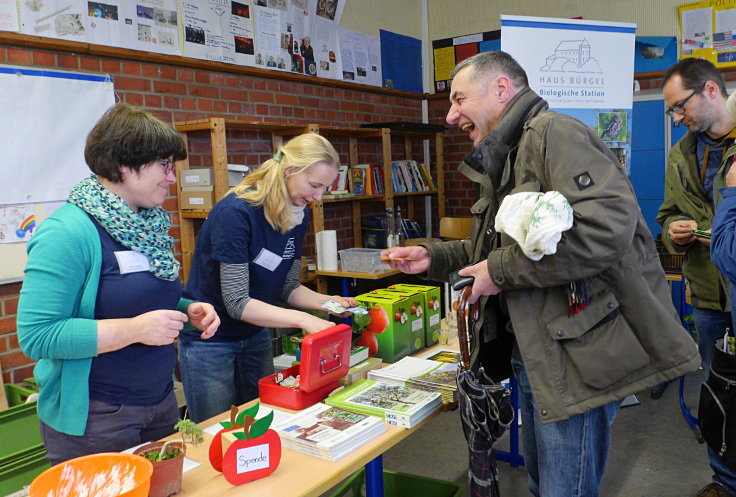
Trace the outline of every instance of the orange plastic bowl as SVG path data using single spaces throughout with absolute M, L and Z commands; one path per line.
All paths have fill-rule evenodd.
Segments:
M 90 497 L 147 497 L 149 490 L 153 466 L 151 462 L 142 456 L 124 453 L 98 453 L 69 460 L 48 469 L 36 477 L 32 482 L 29 489 L 29 497 L 72 497 L 83 495 Z

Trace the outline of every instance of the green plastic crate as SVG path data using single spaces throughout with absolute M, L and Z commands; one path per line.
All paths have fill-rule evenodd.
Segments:
M 5 392 L 9 407 L 12 407 L 23 404 L 30 395 L 34 393 L 38 393 L 38 388 L 32 384 L 27 386 L 16 384 L 4 384 Z
M 461 486 L 453 482 L 420 476 L 384 470 L 383 474 L 384 492 L 384 497 L 401 497 L 410 496 L 433 497 L 460 497 L 465 489 Z M 338 487 L 331 497 L 363 497 L 363 488 L 365 481 L 365 470 L 361 469 L 350 477 Z
M 0 460 L 42 443 L 36 409 L 38 405 L 34 402 L 27 404 L 23 404 L 9 408 L 0 412 Z
M 7 495 L 20 490 L 25 486 L 30 484 L 35 477 L 50 467 L 50 464 L 46 457 L 45 449 L 40 452 L 36 452 L 19 459 L 11 464 L 0 467 L 0 495 Z
M 39 455 L 45 455 L 45 448 L 43 444 L 37 444 L 27 448 L 4 457 L 0 459 L 0 471 L 13 464 L 22 459 L 24 459 L 30 456 Z

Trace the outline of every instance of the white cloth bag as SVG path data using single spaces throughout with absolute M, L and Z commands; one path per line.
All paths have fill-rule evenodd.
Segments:
M 562 194 L 556 191 L 544 192 L 523 192 L 510 195 L 503 200 L 495 219 L 495 228 L 497 232 L 504 233 L 513 238 L 519 245 L 526 256 L 534 261 L 538 261 L 545 255 L 554 254 L 563 232 L 571 228 L 573 223 L 573 210 L 569 203 Z

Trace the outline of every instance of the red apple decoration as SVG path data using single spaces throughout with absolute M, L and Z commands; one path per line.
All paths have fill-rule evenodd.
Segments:
M 269 428 L 273 418 L 273 411 L 266 416 L 254 422 L 250 416 L 245 416 L 243 422 L 244 432 L 234 434 L 238 439 L 228 448 L 223 457 L 222 467 L 224 476 L 228 482 L 234 485 L 240 485 L 272 474 L 279 465 L 282 451 L 281 440 L 277 433 Z
M 222 462 L 223 458 L 222 445 L 222 439 L 221 437 L 223 433 L 234 430 L 242 426 L 242 419 L 247 415 L 254 417 L 258 411 L 259 407 L 259 403 L 256 403 L 256 405 L 243 411 L 239 424 L 237 418 L 238 412 L 238 406 L 231 406 L 230 418 L 230 422 L 222 422 L 223 429 L 217 432 L 210 445 L 209 452 L 209 459 L 212 466 L 217 472 L 222 472 Z

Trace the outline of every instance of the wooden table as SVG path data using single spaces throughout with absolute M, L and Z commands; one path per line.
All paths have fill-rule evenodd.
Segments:
M 437 410 L 412 429 L 388 425 L 386 432 L 362 447 L 335 462 L 283 448 L 281 461 L 275 472 L 267 477 L 238 486 L 233 486 L 227 482 L 222 474 L 214 470 L 209 463 L 208 450 L 213 437 L 204 432 L 205 442 L 197 447 L 187 446 L 187 457 L 202 464 L 198 467 L 183 474 L 183 490 L 178 496 L 186 497 L 193 496 L 202 497 L 229 496 L 278 497 L 318 497 L 332 488 L 362 468 L 366 468 L 367 497 L 383 497 L 382 479 L 383 472 L 381 455 L 420 428 L 441 411 Z M 207 428 L 218 422 L 229 418 L 229 411 L 199 424 L 201 428 Z M 424 355 L 434 349 L 457 348 L 457 338 L 444 345 L 436 345 L 429 349 L 422 349 L 419 354 Z M 284 408 L 263 404 L 281 411 L 294 412 Z M 241 410 L 256 403 L 253 401 L 241 406 Z
M 349 296 L 349 281 L 351 278 L 362 279 L 376 280 L 391 276 L 400 273 L 400 271 L 393 269 L 370 273 L 343 271 L 338 269 L 337 271 L 332 271 L 318 270 L 313 273 L 317 276 L 317 291 L 320 293 L 327 293 L 327 283 L 324 277 L 338 277 L 342 278 L 342 296 Z

